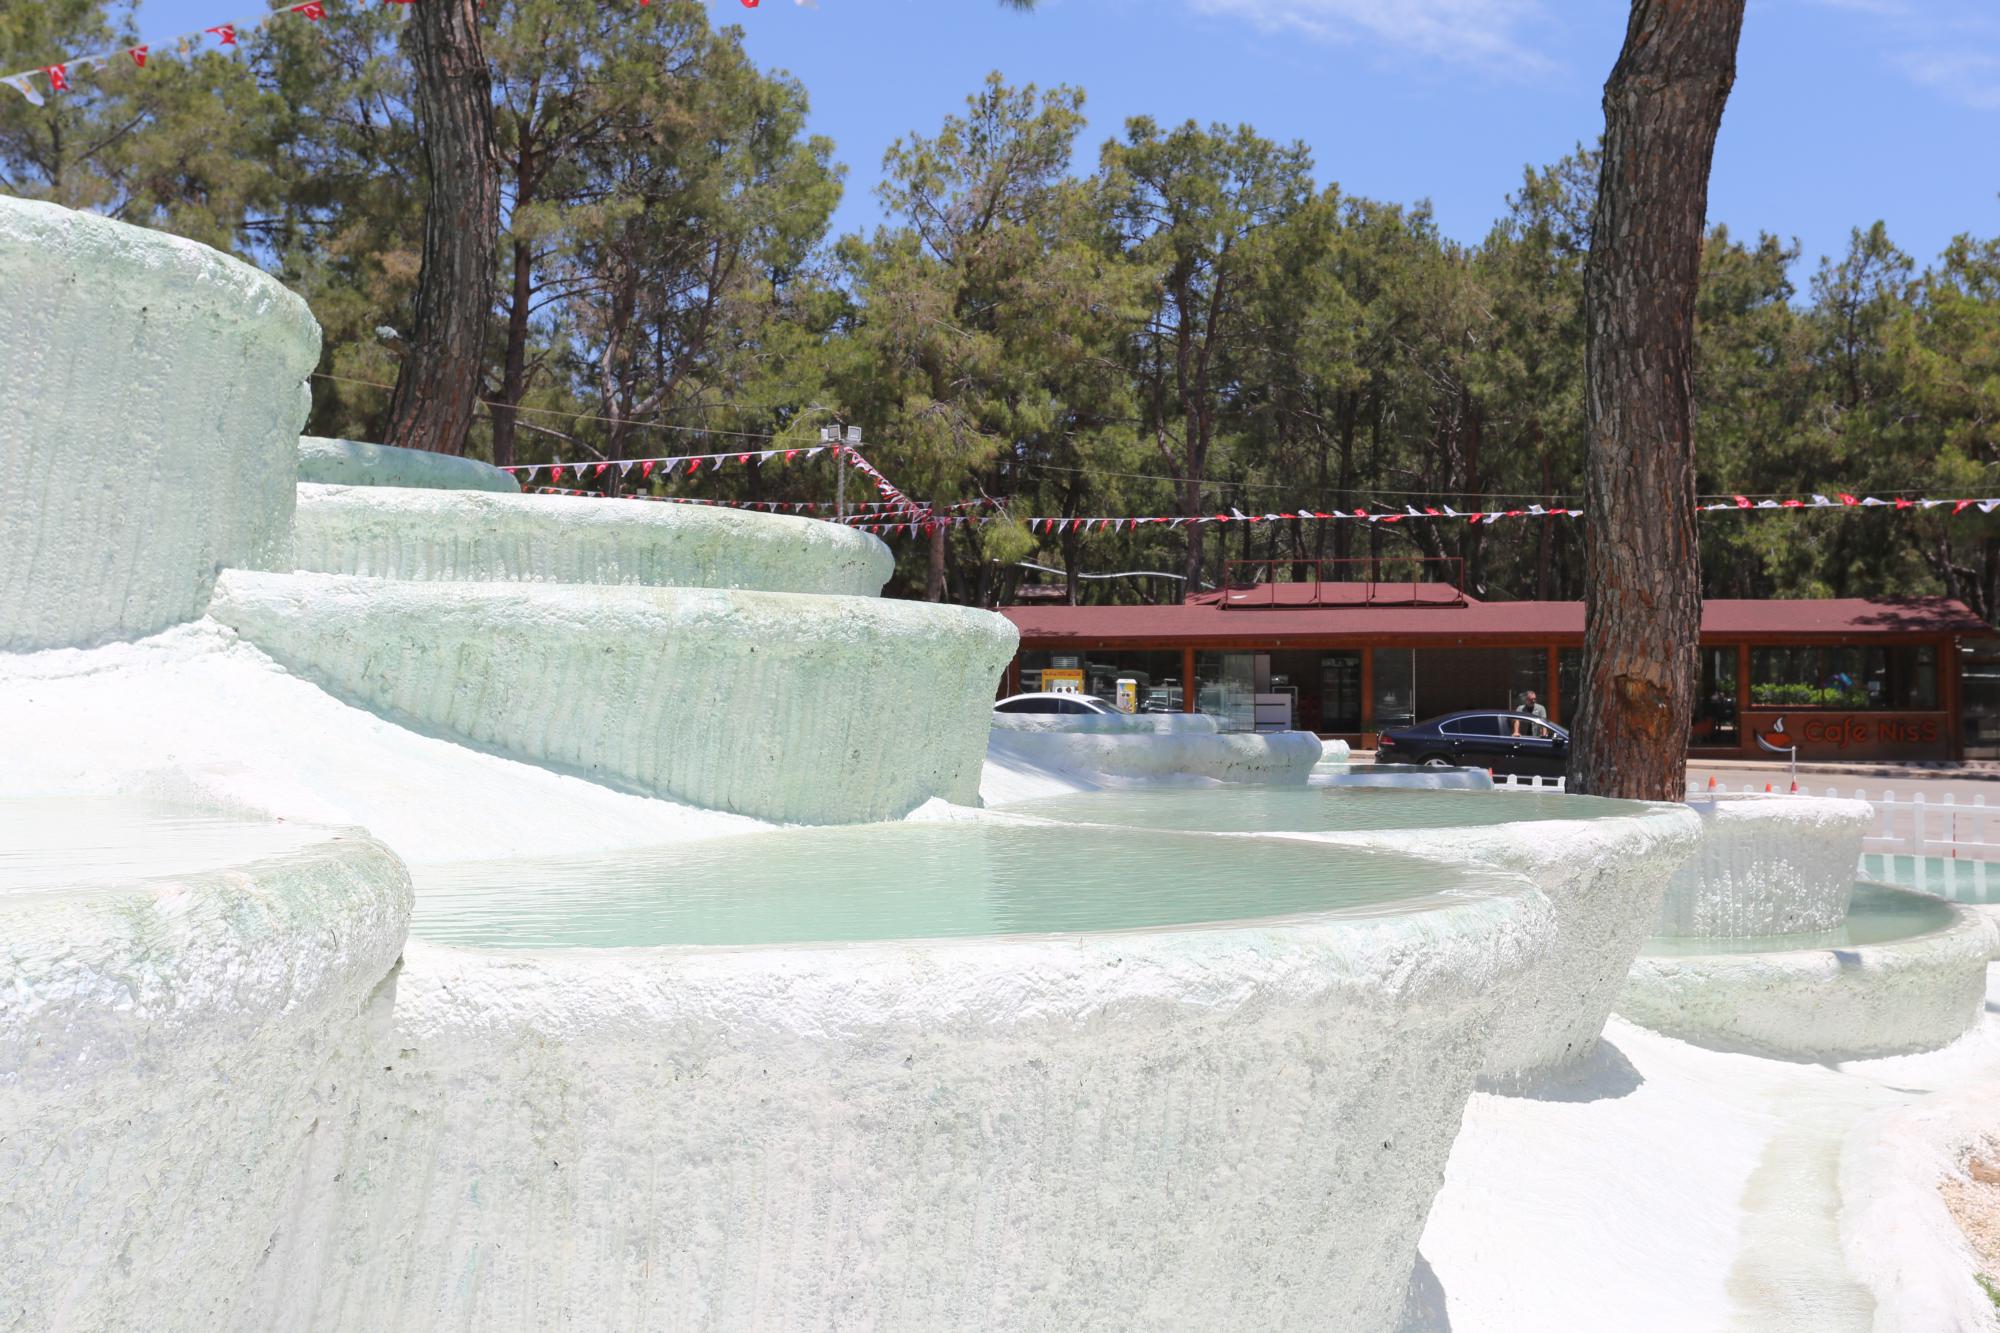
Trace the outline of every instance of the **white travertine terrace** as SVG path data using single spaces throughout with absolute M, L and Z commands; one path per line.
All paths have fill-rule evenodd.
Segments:
M 1976 1277 L 1985 1266 L 1945 1204 L 1939 1188 L 1949 1179 L 1965 1180 L 1970 1156 L 1992 1157 L 2000 1131 L 1993 1114 L 2000 1101 L 2000 1081 L 1988 1081 L 1866 1116 L 1848 1134 L 1840 1155 L 1840 1241 L 1848 1269 L 1867 1289 L 1874 1304 L 1873 1333 L 1990 1333 L 1995 1321 L 1993 1298 Z
M 1845 918 L 1873 808 L 1861 800 L 1787 796 L 1694 799 L 1688 803 L 1702 816 L 1702 840 L 1698 851 L 1675 876 L 1662 905 L 1657 934 L 1722 939 L 1754 937 L 1833 929 Z
M 319 330 L 303 302 L 265 274 L 197 243 L 40 203 L 0 196 L 0 405 L 0 644 L 0 651 L 19 651 L 142 636 L 199 615 L 218 567 L 281 568 L 287 560 L 297 435 L 310 404 L 305 382 L 319 352 Z
M 572 497 L 302 484 L 298 488 L 294 567 L 300 570 L 413 580 L 498 581 L 734 588 L 876 597 L 893 570 L 893 558 L 879 538 L 818 520 L 717 508 Z
M 1104 785 L 1220 782 L 1295 785 L 1304 783 L 1322 756 L 1322 743 L 1311 732 L 1219 733 L 1218 720 L 1206 714 L 1154 714 L 1081 716 L 994 713 L 988 749 L 994 760 L 1079 776 Z
M 1497 865 L 1525 876 L 1542 890 L 1554 908 L 1555 932 L 1543 959 L 1491 999 L 1497 1012 L 1482 1073 L 1506 1086 L 1578 1063 L 1591 1054 L 1654 920 L 1669 877 L 1697 847 L 1698 818 L 1683 807 L 1661 806 L 1645 815 L 1503 824 L 1486 827 L 1299 835 L 1326 841 L 1377 847 L 1462 862 L 1472 860 Z
M 0 856 L 0 1304 L 10 1328 L 213 1328 L 246 1299 L 262 1256 L 291 1213 L 314 1155 L 351 1120 L 364 1067 L 373 1061 L 367 1013 L 402 944 L 412 904 L 408 873 L 389 851 L 358 830 L 329 830 L 271 856 L 145 879 L 100 879 L 90 873 L 27 889 L 9 888 Z M 0 822 L 19 814 L 0 802 Z
M 835 823 L 897 817 L 935 796 L 970 804 L 976 797 L 993 685 L 1015 648 L 1016 632 L 1005 619 L 977 610 L 900 601 L 711 589 L 395 581 L 323 575 L 227 572 L 218 582 L 211 614 L 277 660 L 336 694 L 395 719 L 496 751 L 652 795 L 776 821 Z
M 409 945 L 378 1063 L 338 1158 L 323 1163 L 268 1260 L 267 1304 L 242 1312 L 256 1326 L 327 1328 L 539 1324 L 700 1329 L 1189 1328 L 1391 1328 L 1485 1039 L 1490 991 L 1532 960 L 1550 927 L 1546 905 L 1519 880 L 1519 892 L 1438 896 L 1390 913 L 1130 932 L 748 949 L 481 951 Z
M 406 448 L 333 438 L 302 436 L 299 441 L 298 480 L 303 483 L 520 493 L 519 484 L 510 473 L 477 460 Z
M 1936 1049 L 1956 1039 L 1978 1021 L 1985 1001 L 1987 963 L 1993 952 L 1992 924 L 1976 913 L 1939 903 L 1933 905 L 1948 922 L 1930 932 L 1872 943 L 1772 949 L 1768 951 L 1640 956 L 1615 1007 L 1620 1015 L 1653 1030 L 1705 1046 L 1784 1059 L 1842 1061 Z

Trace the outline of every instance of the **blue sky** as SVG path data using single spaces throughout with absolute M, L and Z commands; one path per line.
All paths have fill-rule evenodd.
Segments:
M 1083 166 L 1128 115 L 1249 123 L 1272 138 L 1305 140 L 1323 179 L 1352 192 L 1395 201 L 1432 200 L 1445 232 L 1469 242 L 1482 236 L 1527 164 L 1551 161 L 1601 128 L 1600 89 L 1622 39 L 1626 5 L 1607 0 L 1047 0 L 1036 14 L 1008 12 L 991 0 L 818 0 L 817 7 L 767 0 L 751 11 L 731 0 L 713 6 L 717 22 L 739 23 L 756 60 L 799 76 L 813 98 L 813 130 L 832 136 L 851 175 L 836 226 L 868 228 L 880 217 L 872 192 L 884 148 L 911 128 L 929 132 L 994 68 L 1015 82 L 1080 84 L 1089 95 Z M 1927 261 L 1957 232 L 2000 233 L 2000 7 L 1991 0 L 1750 0 L 1736 86 L 1718 145 L 1710 217 L 1744 233 L 1766 230 L 1803 242 L 1802 286 L 1816 256 L 1842 250 L 1850 227 L 1882 218 L 1902 248 Z M 139 22 L 149 39 L 255 11 L 244 0 L 141 0 Z

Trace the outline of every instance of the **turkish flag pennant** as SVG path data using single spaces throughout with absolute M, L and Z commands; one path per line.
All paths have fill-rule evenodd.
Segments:
M 204 31 L 217 35 L 222 46 L 233 46 L 237 44 L 236 31 L 233 24 L 223 24 L 204 29 Z
M 310 21 L 316 22 L 323 18 L 325 13 L 323 5 L 317 0 L 309 0 L 309 2 L 292 6 L 289 12 L 300 15 Z
M 1904 498 L 1899 497 L 1894 502 L 1894 507 L 1900 510 L 1912 507 L 1912 502 Z
M 563 467 L 558 465 L 551 470 L 551 482 L 561 481 L 563 473 Z
M 795 459 L 799 451 L 796 449 L 790 449 L 785 451 L 784 456 L 785 461 L 789 463 Z
M 649 479 L 655 465 L 653 460 L 647 460 L 642 463 L 641 473 L 642 479 Z
M 1736 507 L 1745 509 L 1754 507 L 1746 497 L 1739 495 L 1732 497 Z
M 1954 515 L 1964 512 L 1962 511 L 1974 503 L 1968 499 L 1966 500 L 1960 500 L 1954 503 L 1952 511 Z
M 1840 493 L 1839 498 L 1842 504 L 1846 506 L 1853 506 L 1859 504 L 1858 498 L 1845 493 Z
M 145 67 L 147 62 L 149 47 L 143 45 L 128 49 L 128 54 L 136 66 Z
M 61 64 L 45 67 L 45 71 L 50 79 L 53 91 L 67 91 L 69 87 L 66 65 Z
M 742 453 L 737 456 L 737 461 L 741 464 L 747 464 L 750 460 L 752 454 L 746 453 Z
M 608 463 L 601 462 L 595 466 L 593 475 L 597 477 L 602 477 L 609 467 Z

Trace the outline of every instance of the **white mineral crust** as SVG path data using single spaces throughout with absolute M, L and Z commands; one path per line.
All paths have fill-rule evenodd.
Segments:
M 1486 862 L 1519 873 L 1542 889 L 1554 909 L 1556 928 L 1545 957 L 1492 999 L 1497 1012 L 1483 1073 L 1505 1085 L 1574 1065 L 1590 1056 L 1652 924 L 1669 878 L 1695 849 L 1699 833 L 1697 817 L 1683 806 L 1661 805 L 1646 814 L 1475 827 L 1283 836 L 1375 847 L 1449 860 Z
M 1873 1333 L 1990 1333 L 1996 1323 L 1993 1299 L 1975 1278 L 1984 1265 L 1949 1212 L 1939 1189 L 1948 1179 L 1966 1179 L 1967 1157 L 1976 1153 L 1990 1158 L 2000 1131 L 2000 1081 L 1987 1081 L 1867 1116 L 1849 1133 L 1840 1158 L 1840 1235 L 1847 1266 L 1874 1299 Z
M 337 1127 L 351 1120 L 370 1045 L 365 1010 L 403 943 L 413 898 L 402 863 L 364 833 L 347 829 L 276 857 L 134 883 L 74 883 L 34 892 L 0 892 L 0 1320 L 22 1329 L 198 1329 L 226 1325 L 229 1312 L 248 1304 L 260 1259 L 296 1204 L 303 1173 Z
M 1702 816 L 1702 845 L 1674 877 L 1662 905 L 1657 934 L 1709 938 L 1745 938 L 1833 929 L 1846 917 L 1873 808 L 1861 800 L 1784 796 L 1691 800 L 1689 804 Z
M 1486 1037 L 1490 993 L 1532 960 L 1551 927 L 1546 904 L 1524 883 L 1518 893 L 1441 896 L 1386 914 L 1092 935 L 736 949 L 469 951 L 411 943 L 395 985 L 394 1018 L 363 1096 L 267 1259 L 269 1305 L 245 1312 L 245 1323 L 279 1328 L 596 1326 L 689 1329 L 1382 1329 L 1391 1326 Z
M 1934 932 L 1882 943 L 1761 952 L 1638 957 L 1616 1007 L 1622 1016 L 1651 1029 L 1712 1048 L 1790 1059 L 1839 1061 L 1935 1049 L 1955 1040 L 1978 1020 L 1984 1003 L 1986 967 L 1993 951 L 1992 924 L 1977 913 L 1954 907 L 1952 924 Z
M 1218 782 L 1303 786 L 1321 756 L 1321 741 L 1310 732 L 1216 733 L 1211 718 L 1195 715 L 1210 726 L 1167 727 L 1160 722 L 1184 715 L 1062 719 L 1084 725 L 1073 728 L 1039 725 L 1040 718 L 994 714 L 988 752 L 995 760 L 1084 777 L 1091 785 L 1146 785 Z
M 295 567 L 300 570 L 412 580 L 534 582 L 735 588 L 875 597 L 893 571 L 894 559 L 879 538 L 813 519 L 704 507 L 573 497 L 414 489 L 301 485 L 295 522 Z
M 477 460 L 427 451 L 333 438 L 302 436 L 299 441 L 298 476 L 299 482 L 398 488 L 427 488 L 519 494 L 520 486 L 510 473 Z
M 842 823 L 901 816 L 934 796 L 974 803 L 995 683 L 1016 645 L 1016 632 L 1003 618 L 978 610 L 910 602 L 747 591 L 570 585 L 405 582 L 311 574 L 229 573 L 219 580 L 211 614 L 288 667 L 341 696 L 401 722 L 647 794 L 781 822 Z
M 303 301 L 258 270 L 194 242 L 37 202 L 0 196 L 0 405 L 0 650 L 21 650 L 138 637 L 199 615 L 218 567 L 283 568 L 288 561 L 298 431 L 310 406 L 305 380 L 318 358 L 320 332 Z

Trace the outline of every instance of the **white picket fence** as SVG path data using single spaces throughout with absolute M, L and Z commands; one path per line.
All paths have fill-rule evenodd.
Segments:
M 1844 792 L 1830 786 L 1816 792 L 1801 784 L 1798 795 L 1843 796 L 1868 802 L 1875 810 L 1875 823 L 1864 839 L 1864 854 L 1996 863 L 1996 887 L 2000 887 L 2000 822 L 2000 804 L 1989 805 L 1983 795 L 1975 795 L 1970 802 L 1960 802 L 1949 792 L 1930 799 L 1919 793 L 1903 797 L 1886 790 L 1872 794 L 1862 787 Z M 1496 790 L 1560 792 L 1566 788 L 1563 777 L 1494 776 Z M 1689 795 L 1767 794 L 1765 785 L 1745 783 L 1735 788 L 1721 783 L 1712 788 L 1694 788 Z M 1794 793 L 1773 786 L 1768 794 L 1789 795 Z

